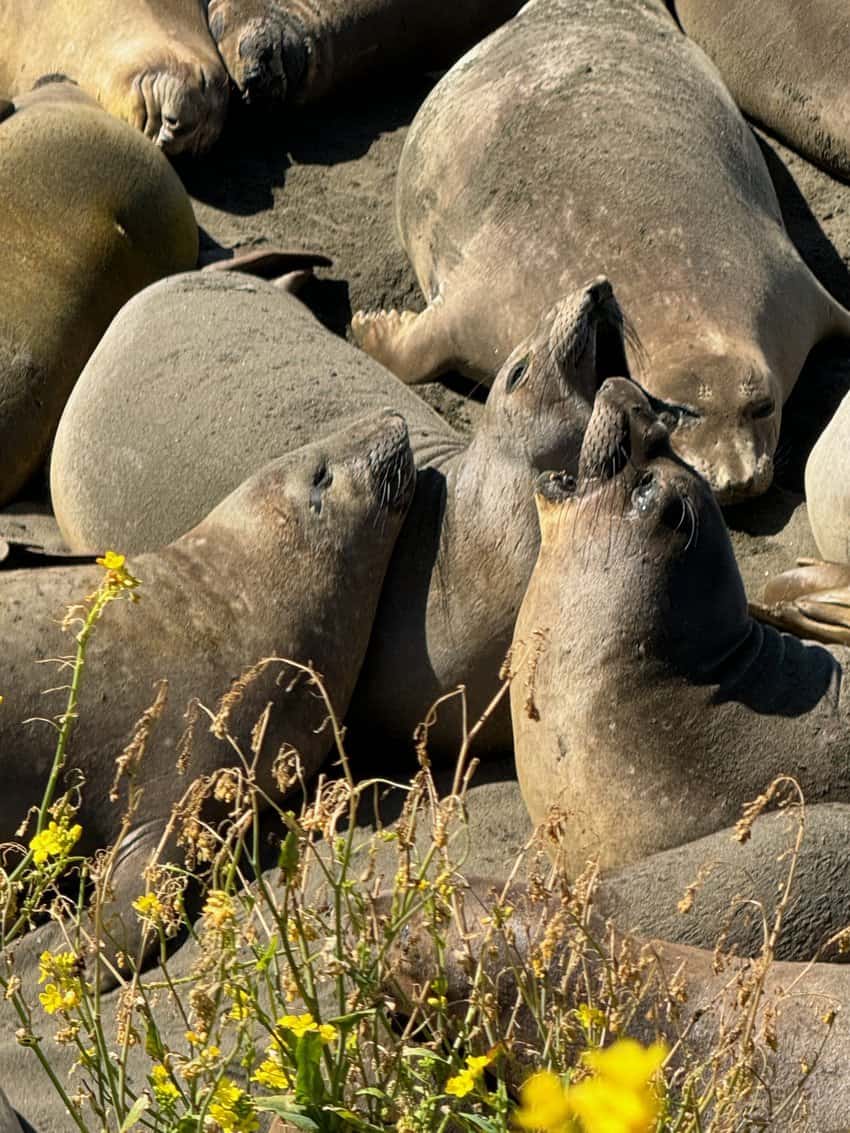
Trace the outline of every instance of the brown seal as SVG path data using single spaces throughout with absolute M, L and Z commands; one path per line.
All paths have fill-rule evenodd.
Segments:
M 233 82 L 247 100 L 270 99 L 309 103 L 346 85 L 383 76 L 386 72 L 416 65 L 421 71 L 449 66 L 466 50 L 519 10 L 522 0 L 462 0 L 440 7 L 438 19 L 428 0 L 208 0 L 209 27 Z
M 805 469 L 805 488 L 808 517 L 818 550 L 825 560 L 841 563 L 850 562 L 850 442 L 850 394 L 843 400 L 811 450 Z
M 111 929 L 126 951 L 137 946 L 138 921 L 129 904 L 139 895 L 143 868 L 162 836 L 173 806 L 194 778 L 233 764 L 235 749 L 203 728 L 197 728 L 185 781 L 175 773 L 176 745 L 186 726 L 184 714 L 192 697 L 211 708 L 238 675 L 268 656 L 312 663 L 322 675 L 335 710 L 344 714 L 367 646 L 384 572 L 414 489 L 412 456 L 403 419 L 385 410 L 266 466 L 232 493 L 194 529 L 164 550 L 140 556 L 131 566 L 143 585 L 143 601 L 114 603 L 99 625 L 89 650 L 69 766 L 81 770 L 85 778 L 79 815 L 86 853 L 113 842 L 119 830 L 123 806 L 109 801 L 116 760 L 154 696 L 156 681 L 168 680 L 168 698 L 136 778 L 144 790 L 113 879 L 115 911 Z M 64 695 L 42 695 L 44 687 L 58 683 L 37 660 L 67 654 L 68 646 L 53 617 L 59 608 L 92 593 L 101 572 L 96 565 L 0 574 L 0 599 L 4 613 L 4 702 L 0 725 L 0 747 L 9 761 L 0 839 L 10 841 L 27 810 L 42 796 L 53 755 L 55 733 L 42 719 L 64 707 Z M 262 790 L 273 790 L 271 762 L 284 742 L 298 750 L 306 777 L 316 771 L 330 744 L 324 704 L 303 681 L 295 687 L 277 681 L 283 666 L 271 665 L 250 684 L 230 724 L 241 751 L 250 751 L 252 728 L 270 702 L 260 774 Z
M 468 1011 L 471 996 L 489 997 L 499 1018 L 489 1041 L 509 1033 L 511 1057 L 500 1062 L 499 1069 L 515 1087 L 539 1066 L 540 1022 L 533 1017 L 522 976 L 533 964 L 546 969 L 564 1017 L 588 1004 L 613 1011 L 626 1033 L 646 1043 L 662 1038 L 673 1052 L 671 1071 L 685 1062 L 715 1076 L 732 1067 L 718 1054 L 721 1049 L 740 1066 L 752 1059 L 753 1073 L 743 1100 L 742 1122 L 734 1128 L 808 1129 L 813 1133 L 843 1133 L 850 1125 L 850 969 L 846 965 L 772 962 L 719 958 L 715 952 L 612 931 L 592 909 L 583 922 L 570 907 L 515 885 L 502 898 L 504 879 L 477 879 L 454 900 L 463 908 L 463 932 L 456 918 L 435 933 L 422 915 L 414 916 L 402 930 L 391 953 L 392 973 L 386 989 L 397 998 L 400 1014 L 423 1002 L 426 988 L 438 986 L 448 1006 L 439 1018 L 450 1039 Z M 742 1051 L 735 1041 L 735 1030 L 747 1017 L 746 1005 L 755 1006 L 749 1045 Z M 558 1037 L 577 1060 L 584 1047 L 582 1029 Z M 618 1015 L 611 993 L 612 972 L 627 984 Z M 446 942 L 438 956 L 434 935 Z
M 850 334 L 850 317 L 811 275 L 786 233 L 771 178 L 754 137 L 709 60 L 677 28 L 661 0 L 610 0 L 603 20 L 588 0 L 531 0 L 516 17 L 461 59 L 428 96 L 409 131 L 399 166 L 396 202 L 398 230 L 428 303 L 424 311 L 355 316 L 351 326 L 359 343 L 406 382 L 427 381 L 454 367 L 486 381 L 559 293 L 600 271 L 610 278 L 645 350 L 644 381 L 653 394 L 669 403 L 675 449 L 707 477 L 723 502 L 759 493 L 771 482 L 782 408 L 813 345 L 831 334 Z
M 62 533 L 77 552 L 114 545 L 137 551 L 162 545 L 195 522 L 240 479 L 268 459 L 341 426 L 362 411 L 388 405 L 406 417 L 419 473 L 415 498 L 389 570 L 372 645 L 351 711 L 366 725 L 407 741 L 436 698 L 465 683 L 472 722 L 492 698 L 539 542 L 531 489 L 538 473 L 553 465 L 575 468 L 582 437 L 600 380 L 625 368 L 623 321 L 609 282 L 599 279 L 555 303 L 503 366 L 472 439 L 468 443 L 414 393 L 362 353 L 325 330 L 301 303 L 258 280 L 196 272 L 164 280 L 136 297 L 118 315 L 85 369 L 58 428 L 51 464 L 51 493 Z M 432 751 L 448 747 L 455 755 L 460 738 L 458 701 L 443 707 L 431 737 Z M 507 703 L 498 721 L 492 721 L 481 738 L 483 745 L 511 747 Z M 134 414 L 126 414 L 122 390 L 134 389 Z
M 845 62 L 850 55 L 850 8 L 840 0 L 754 0 L 672 0 L 671 6 L 685 32 L 711 57 L 740 108 L 807 158 L 844 179 L 850 179 L 850 121 L 848 115 L 850 88 Z
M 69 393 L 85 363 L 116 311 L 136 292 L 162 276 L 191 267 L 197 259 L 198 233 L 189 198 L 167 160 L 136 131 L 107 114 L 79 88 L 63 81 L 46 85 L 14 102 L 16 111 L 0 123 L 0 233 L 4 249 L 0 271 L 3 306 L 0 316 L 0 502 L 8 501 L 41 464 Z
M 4 0 L 0 7 L 0 31 L 4 48 L 0 52 L 0 91 L 12 98 L 31 90 L 43 76 L 63 75 L 75 81 L 111 113 L 127 121 L 170 154 L 204 151 L 214 143 L 225 121 L 228 95 L 227 76 L 206 25 L 202 0 L 147 0 L 143 3 L 115 3 L 110 0 L 38 0 Z
M 842 678 L 849 651 L 802 642 L 757 622 L 749 615 L 743 585 L 720 509 L 706 482 L 672 453 L 667 432 L 635 383 L 612 378 L 601 388 L 582 448 L 578 482 L 555 472 L 539 481 L 537 498 L 541 527 L 541 550 L 518 617 L 514 641 L 514 656 L 527 662 L 510 690 L 518 779 L 533 822 L 543 822 L 556 802 L 567 814 L 567 832 L 560 846 L 568 872 L 576 873 L 594 856 L 605 871 L 733 825 L 745 803 L 759 795 L 778 774 L 796 777 L 808 802 L 850 801 L 848 682 Z

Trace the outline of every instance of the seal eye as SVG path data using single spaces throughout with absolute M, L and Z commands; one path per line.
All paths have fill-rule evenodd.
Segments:
M 646 515 L 652 508 L 658 492 L 658 486 L 653 474 L 648 472 L 642 476 L 631 496 L 632 503 L 636 511 L 641 515 Z
M 759 402 L 752 408 L 751 413 L 752 419 L 765 419 L 770 417 L 775 411 L 775 405 L 773 399 L 766 399 Z
M 332 484 L 333 476 L 324 460 L 315 470 L 309 496 L 309 506 L 317 515 L 321 514 L 323 503 L 322 498 L 323 494 Z
M 508 393 L 513 392 L 526 378 L 530 365 L 532 355 L 528 355 L 513 366 L 508 376 L 506 384 L 506 389 Z

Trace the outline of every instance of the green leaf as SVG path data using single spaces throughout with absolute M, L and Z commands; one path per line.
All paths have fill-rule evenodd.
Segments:
M 162 1061 L 166 1052 L 156 1027 L 152 1020 L 149 1020 L 147 1024 L 145 1042 L 145 1050 L 147 1055 L 154 1061 Z
M 138 1097 L 128 1113 L 120 1128 L 119 1133 L 126 1133 L 136 1125 L 140 1120 L 144 1112 L 149 1108 L 150 1100 L 146 1094 L 143 1094 Z
M 275 933 L 270 940 L 267 947 L 256 961 L 256 971 L 261 973 L 265 972 L 274 958 L 278 948 L 278 937 Z
M 298 865 L 299 855 L 299 839 L 296 830 L 289 830 L 281 845 L 278 860 L 278 866 L 287 880 L 293 876 Z
M 303 1112 L 303 1107 L 294 1105 L 291 1096 L 285 1095 L 258 1097 L 253 1098 L 256 1109 L 262 1112 L 271 1112 L 278 1116 L 298 1129 L 303 1130 L 307 1133 L 318 1133 L 320 1126 Z
M 297 1042 L 295 1054 L 296 1067 L 295 1098 L 298 1105 L 321 1105 L 325 1094 L 324 1083 L 320 1068 L 322 1045 L 321 1036 L 316 1032 L 307 1032 L 300 1036 Z
M 323 1108 L 325 1112 L 333 1113 L 341 1117 L 345 1123 L 345 1128 L 351 1128 L 362 1133 L 386 1133 L 386 1127 L 382 1126 L 377 1126 L 367 1121 L 349 1109 L 327 1105 Z
M 471 1124 L 487 1133 L 496 1133 L 497 1127 L 495 1123 L 492 1119 L 488 1119 L 476 1114 L 468 1113 L 458 1114 L 463 1119 L 470 1122 Z

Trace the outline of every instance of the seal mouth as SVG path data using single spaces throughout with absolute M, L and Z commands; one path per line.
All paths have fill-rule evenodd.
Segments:
M 610 282 L 605 276 L 599 276 L 558 308 L 550 333 L 550 350 L 557 358 L 562 382 L 571 386 L 578 382 L 591 400 L 608 377 L 632 377 L 627 347 L 638 360 L 642 358 L 643 350 L 636 332 L 622 311 Z
M 377 492 L 379 510 L 395 513 L 406 511 L 412 499 L 416 481 L 416 469 L 409 438 L 407 425 L 403 417 L 395 415 L 388 418 L 388 428 L 382 437 L 368 452 L 367 460 L 371 481 Z

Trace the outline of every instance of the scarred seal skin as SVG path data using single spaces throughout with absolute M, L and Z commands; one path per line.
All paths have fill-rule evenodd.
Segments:
M 168 702 L 154 729 L 136 780 L 144 791 L 112 881 L 115 895 L 108 929 L 126 951 L 138 947 L 138 919 L 129 906 L 139 893 L 144 867 L 163 834 L 173 806 L 193 779 L 233 764 L 235 750 L 205 727 L 197 728 L 185 778 L 175 768 L 178 741 L 186 727 L 185 711 L 193 697 L 211 709 L 239 675 L 266 657 L 281 657 L 315 665 L 337 712 L 345 712 L 365 652 L 386 567 L 414 490 L 414 469 L 405 422 L 398 415 L 385 410 L 358 421 L 345 430 L 270 463 L 234 491 L 195 528 L 167 548 L 132 559 L 131 568 L 142 584 L 143 601 L 114 603 L 106 612 L 90 645 L 68 771 L 81 770 L 86 779 L 77 820 L 82 826 L 85 852 L 110 844 L 118 834 L 124 805 L 108 800 L 117 757 L 132 736 L 135 723 L 154 699 L 157 681 L 168 680 Z M 68 638 L 59 631 L 57 612 L 95 590 L 102 570 L 94 565 L 0 574 L 0 604 L 4 612 L 3 713 L 0 722 L 0 759 L 6 760 L 0 840 L 13 840 L 19 823 L 45 787 L 55 744 L 55 730 L 42 720 L 63 710 L 65 695 L 54 690 L 63 680 L 37 661 L 68 653 Z M 249 684 L 229 726 L 242 751 L 251 751 L 251 731 L 269 702 L 271 707 L 258 774 L 262 790 L 273 791 L 272 760 L 285 742 L 299 751 L 305 776 L 316 772 L 330 744 L 324 703 L 305 682 L 278 681 L 283 666 L 271 665 Z M 177 860 L 175 846 L 167 845 L 164 860 Z
M 120 0 L 38 0 L 0 0 L 0 91 L 7 96 L 17 96 L 31 89 L 43 76 L 64 75 L 76 82 L 107 110 L 137 128 L 169 154 L 204 152 L 215 142 L 225 121 L 228 97 L 228 78 L 208 30 L 202 0 L 147 0 L 143 3 L 125 3 Z
M 407 741 L 436 698 L 465 683 L 473 722 L 498 690 L 498 673 L 510 643 L 515 617 L 537 553 L 538 531 L 531 490 L 537 474 L 554 463 L 575 469 L 583 432 L 602 378 L 626 369 L 623 320 L 609 282 L 596 279 L 555 303 L 508 359 L 491 390 L 481 423 L 468 444 L 413 392 L 363 354 L 326 331 L 299 302 L 260 281 L 195 273 L 163 281 L 129 303 L 114 321 L 80 380 L 57 432 L 51 467 L 52 500 L 64 536 L 77 551 L 113 544 L 138 550 L 160 545 L 195 522 L 239 478 L 270 457 L 336 428 L 364 409 L 390 405 L 407 418 L 419 473 L 415 498 L 390 568 L 370 651 L 351 711 L 363 722 Z M 431 750 L 457 750 L 461 735 L 459 701 L 444 705 L 430 738 Z M 481 736 L 481 746 L 511 747 L 507 703 Z M 132 419 L 123 411 L 119 390 L 135 390 Z
M 850 55 L 850 8 L 840 0 L 776 0 L 673 0 L 672 6 L 683 29 L 712 59 L 742 111 L 767 127 L 799 153 L 844 180 L 850 180 L 850 78 L 847 73 L 847 60 Z
M 636 384 L 612 378 L 601 389 L 583 444 L 577 482 L 557 472 L 541 478 L 537 490 L 542 546 L 518 617 L 514 641 L 514 663 L 527 662 L 510 689 L 518 779 L 533 822 L 542 822 L 555 802 L 569 814 L 561 851 L 567 870 L 576 873 L 597 854 L 603 871 L 733 825 L 746 802 L 757 797 L 778 774 L 795 776 L 808 802 L 850 801 L 846 665 L 850 652 L 807 643 L 756 622 L 748 613 L 746 596 L 720 510 L 706 482 L 671 452 L 667 432 Z
M 160 277 L 192 266 L 197 259 L 198 233 L 189 198 L 167 160 L 138 133 L 106 113 L 77 86 L 61 82 L 46 85 L 14 102 L 14 112 L 0 122 L 0 235 L 3 247 L 0 283 L 0 504 L 9 500 L 42 463 L 72 385 L 115 313 L 129 297 Z
M 850 442 L 850 396 L 845 396 L 838 408 L 812 449 L 805 470 L 805 490 L 808 516 L 817 547 L 824 559 L 840 563 L 850 562 Z
M 773 185 L 758 145 L 712 64 L 680 31 L 660 0 L 611 0 L 602 19 L 592 0 L 531 0 L 515 18 L 465 55 L 432 90 L 410 128 L 400 162 L 396 202 L 398 230 L 428 304 L 423 313 L 356 314 L 351 326 L 359 343 L 406 382 L 427 381 L 454 367 L 486 382 L 557 294 L 600 271 L 609 276 L 645 350 L 644 381 L 653 394 L 669 403 L 675 449 L 707 478 L 723 503 L 759 493 L 769 486 L 783 406 L 813 345 L 831 334 L 850 334 L 850 317 L 812 276 L 786 234 Z
M 466 50 L 520 10 L 522 0 L 461 0 L 435 8 L 428 0 L 208 0 L 209 27 L 232 80 L 247 101 L 268 100 L 308 103 L 359 80 L 373 80 L 389 71 L 417 66 L 421 71 L 449 66 Z
M 437 931 L 445 944 L 438 957 L 433 933 L 420 915 L 403 927 L 391 953 L 387 986 L 403 1015 L 437 979 L 447 1004 L 445 1017 L 450 1038 L 468 1011 L 471 995 L 491 994 L 504 1034 L 511 1021 L 511 1057 L 500 1061 L 499 1069 L 515 1087 L 539 1067 L 540 1023 L 532 1015 L 516 973 L 525 973 L 533 961 L 547 967 L 564 1013 L 592 1004 L 605 1008 L 610 1002 L 612 960 L 633 972 L 642 961 L 641 976 L 630 986 L 624 1011 L 626 1033 L 646 1043 L 662 1038 L 673 1052 L 671 1070 L 681 1063 L 680 1041 L 694 1064 L 718 1069 L 712 1057 L 742 1019 L 744 986 L 752 992 L 758 973 L 752 962 L 728 957 L 719 971 L 715 952 L 613 931 L 593 912 L 584 924 L 568 912 L 564 917 L 558 900 L 544 901 L 519 885 L 504 891 L 504 879 L 476 879 L 463 896 L 464 930 L 462 938 L 455 919 Z M 755 1016 L 757 1074 L 744 1106 L 751 1123 L 736 1128 L 806 1129 L 814 1133 L 838 1133 L 850 1127 L 850 969 L 845 964 L 773 962 L 767 969 Z M 507 921 L 510 947 L 492 926 L 501 922 L 496 906 L 513 910 Z M 585 1046 L 582 1031 L 575 1028 L 575 1059 Z M 776 1027 L 778 1042 L 764 1041 L 764 1026 Z M 567 961 L 578 953 L 584 960 L 569 967 Z M 546 931 L 559 922 L 558 934 Z

